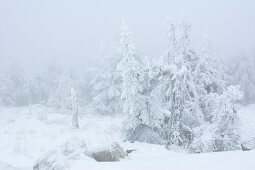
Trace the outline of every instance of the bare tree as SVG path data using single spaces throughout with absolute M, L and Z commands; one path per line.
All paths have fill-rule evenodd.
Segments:
M 73 127 L 78 129 L 79 128 L 78 115 L 78 92 L 73 88 L 71 88 L 71 94 L 70 99 L 71 97 L 72 110 L 73 114 L 72 115 L 72 125 Z

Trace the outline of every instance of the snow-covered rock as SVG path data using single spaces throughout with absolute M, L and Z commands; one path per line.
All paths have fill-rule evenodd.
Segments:
M 127 154 L 124 150 L 118 143 L 115 143 L 110 146 L 110 147 L 99 151 L 95 151 L 89 154 L 97 161 L 100 162 L 112 162 L 119 161 L 119 160 L 124 158 L 128 155 Z

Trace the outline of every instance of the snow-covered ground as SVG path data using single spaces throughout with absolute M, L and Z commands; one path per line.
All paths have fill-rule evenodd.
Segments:
M 248 141 L 252 138 L 255 138 L 255 104 L 251 105 L 247 105 L 249 106 L 243 108 L 238 111 L 239 116 L 241 120 L 241 131 L 242 139 L 244 142 Z
M 163 146 L 143 143 L 134 143 L 122 142 L 120 134 L 121 117 L 111 117 L 87 114 L 83 111 L 80 118 L 80 130 L 71 129 L 71 117 L 69 113 L 58 113 L 55 109 L 46 108 L 40 105 L 33 105 L 31 114 L 28 108 L 0 108 L 0 170 L 18 169 L 21 170 L 31 170 L 37 159 L 48 152 L 58 148 L 70 139 L 79 138 L 84 140 L 89 150 L 95 150 L 109 145 L 114 142 L 118 142 L 125 149 L 134 149 L 135 151 L 128 155 L 128 157 L 118 162 L 105 162 L 107 163 L 97 162 L 92 159 L 80 159 L 69 161 L 70 170 L 95 170 L 99 169 L 120 170 L 124 169 L 131 170 L 137 169 L 156 170 L 179 170 L 192 169 L 196 170 L 200 169 L 205 170 L 255 170 L 255 150 L 244 152 L 242 151 L 232 152 L 192 154 L 177 153 L 169 151 Z M 241 128 L 242 140 L 246 141 L 255 136 L 255 105 L 250 105 L 243 108 L 238 111 L 241 121 Z

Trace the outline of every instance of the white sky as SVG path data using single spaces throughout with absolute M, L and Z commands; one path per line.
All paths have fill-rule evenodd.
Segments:
M 177 1 L 171 0 L 118 0 L 107 0 L 103 1 L 95 0 L 86 1 L 76 0 L 0 0 L 0 67 L 3 68 L 14 63 L 30 69 L 35 69 L 43 67 L 50 63 L 57 63 L 64 66 L 76 66 L 79 68 L 87 67 L 99 60 L 99 47 L 101 43 L 107 54 L 111 54 L 116 45 L 121 24 L 121 18 L 125 18 L 130 30 L 134 33 L 135 43 L 138 54 L 153 57 L 160 57 L 164 52 L 164 35 L 165 27 L 164 22 L 167 17 L 174 17 L 178 15 L 180 11 L 184 11 L 187 17 L 192 24 L 192 35 L 193 41 L 196 46 L 201 39 L 204 31 L 206 29 L 210 38 L 220 53 L 224 56 L 230 56 L 239 50 L 244 49 L 255 49 L 255 0 L 186 0 Z

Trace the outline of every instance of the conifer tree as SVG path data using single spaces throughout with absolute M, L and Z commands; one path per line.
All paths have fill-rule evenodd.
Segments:
M 97 70 L 97 74 L 95 76 L 92 81 L 93 89 L 93 105 L 96 111 L 103 114 L 110 114 L 121 113 L 122 111 L 122 103 L 120 99 L 121 91 L 121 82 L 122 84 L 120 72 L 116 70 L 117 64 L 119 63 L 120 59 L 118 55 L 112 56 L 114 57 L 109 57 L 102 55 L 103 59 L 103 64 L 102 62 L 101 67 Z
M 122 56 L 121 60 L 117 66 L 117 70 L 121 72 L 122 78 L 122 92 L 121 97 L 124 101 L 123 112 L 126 116 L 124 127 L 124 132 L 127 139 L 132 136 L 135 131 L 136 127 L 137 127 L 145 121 L 146 116 L 143 116 L 144 112 L 143 111 L 145 107 L 144 101 L 142 93 L 143 89 L 141 82 L 143 79 L 143 72 L 141 66 L 136 59 L 134 49 L 133 38 L 133 34 L 129 30 L 124 21 L 123 20 L 120 36 L 119 47 L 118 51 L 120 56 Z

